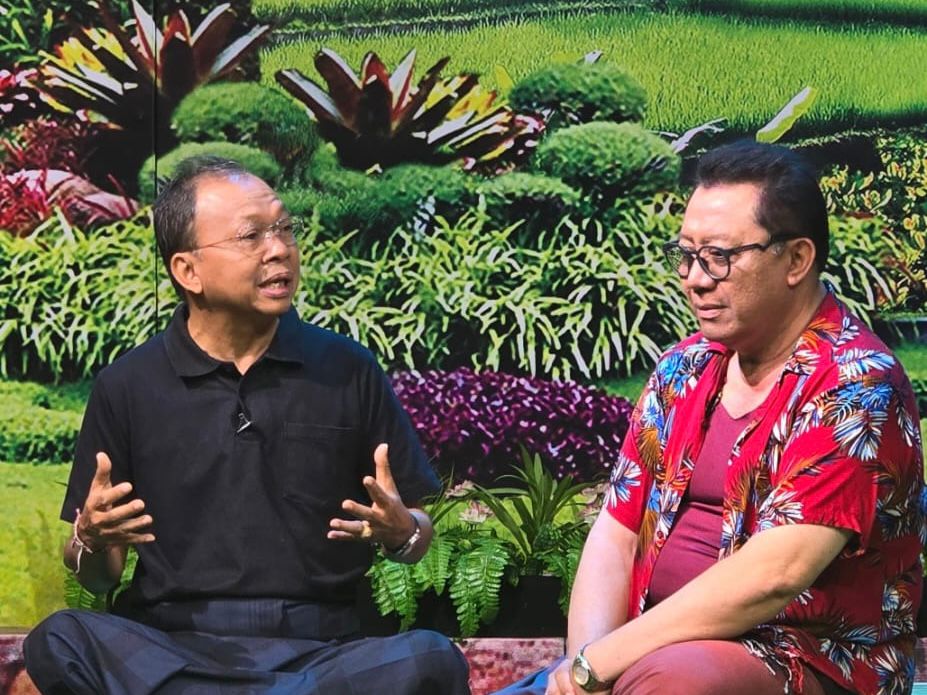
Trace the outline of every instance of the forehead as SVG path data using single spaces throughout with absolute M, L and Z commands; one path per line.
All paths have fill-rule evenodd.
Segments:
M 236 230 L 248 223 L 266 224 L 274 222 L 283 213 L 283 206 L 276 194 L 263 180 L 249 174 L 231 174 L 229 175 L 207 175 L 197 181 L 195 191 L 195 227 L 202 228 L 221 227 L 224 233 Z
M 722 184 L 706 187 L 700 186 L 695 189 L 686 208 L 680 238 L 701 245 L 712 243 L 723 245 L 730 245 L 751 242 L 762 241 L 765 231 L 756 221 L 756 209 L 761 193 L 761 187 L 752 183 L 739 183 L 737 184 Z

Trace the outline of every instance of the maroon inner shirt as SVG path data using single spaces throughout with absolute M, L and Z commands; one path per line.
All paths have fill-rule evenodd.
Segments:
M 720 403 L 711 416 L 703 445 L 695 463 L 688 489 L 680 505 L 675 523 L 655 563 L 648 596 L 648 606 L 655 605 L 675 592 L 718 560 L 722 526 L 724 480 L 732 448 L 737 438 L 746 427 L 754 410 L 734 419 Z

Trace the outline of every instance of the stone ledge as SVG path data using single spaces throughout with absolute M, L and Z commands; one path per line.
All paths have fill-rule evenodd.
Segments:
M 460 640 L 459 645 L 468 660 L 471 670 L 470 683 L 473 695 L 486 695 L 548 664 L 563 654 L 564 639 L 556 638 L 477 638 Z M 23 669 L 21 645 L 25 636 L 24 632 L 3 631 L 0 635 L 0 695 L 36 695 L 37 691 Z M 921 683 L 927 682 L 927 638 L 920 638 L 916 647 L 916 669 L 915 680 Z
M 458 643 L 469 662 L 471 673 L 470 684 L 473 695 L 486 695 L 548 664 L 563 654 L 565 641 L 561 638 L 523 639 L 519 638 L 475 638 L 462 640 Z M 22 642 L 26 633 L 0 633 L 0 695 L 39 695 L 37 690 L 23 669 Z

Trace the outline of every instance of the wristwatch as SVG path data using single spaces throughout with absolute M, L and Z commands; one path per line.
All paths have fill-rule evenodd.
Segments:
M 586 692 L 596 692 L 610 689 L 613 683 L 603 681 L 598 678 L 584 654 L 587 644 L 582 647 L 573 660 L 571 668 L 571 674 L 575 683 Z

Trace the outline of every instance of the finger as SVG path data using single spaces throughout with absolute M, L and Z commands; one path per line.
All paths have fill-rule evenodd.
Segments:
M 93 525 L 101 527 L 108 527 L 113 528 L 126 521 L 140 515 L 144 510 L 144 503 L 140 500 L 134 500 L 126 504 L 120 505 L 106 511 L 99 511 L 92 514 L 90 520 Z
M 101 451 L 96 454 L 96 469 L 94 477 L 91 483 L 91 490 L 95 488 L 107 488 L 111 486 L 111 472 L 112 466 L 111 461 L 107 454 Z
M 342 509 L 350 514 L 360 520 L 372 521 L 376 518 L 376 514 L 372 507 L 363 505 L 353 500 L 344 500 L 342 504 Z
M 115 539 L 112 543 L 115 545 L 139 544 L 152 542 L 156 540 L 155 534 L 138 534 L 134 533 L 132 534 L 127 534 L 117 541 Z
M 356 542 L 360 542 L 362 539 L 353 534 L 347 533 L 340 531 L 330 530 L 327 534 L 327 538 L 331 540 L 344 541 Z
M 351 535 L 357 539 L 361 539 L 365 527 L 363 521 L 359 521 L 339 519 L 335 518 L 330 521 L 330 530 L 337 531 Z
M 93 498 L 88 500 L 93 509 L 105 509 L 110 507 L 120 500 L 129 495 L 133 489 L 131 483 L 124 482 L 115 486 L 103 489 L 96 494 Z
M 387 507 L 395 502 L 398 497 L 398 491 L 396 491 L 395 485 L 392 485 L 392 494 L 390 494 L 388 489 L 383 486 L 375 479 L 367 476 L 362 481 L 365 488 L 373 503 L 380 507 Z
M 388 455 L 388 444 L 382 443 L 376 447 L 374 454 L 376 482 L 386 491 L 392 493 L 396 493 L 397 491 L 391 472 Z

